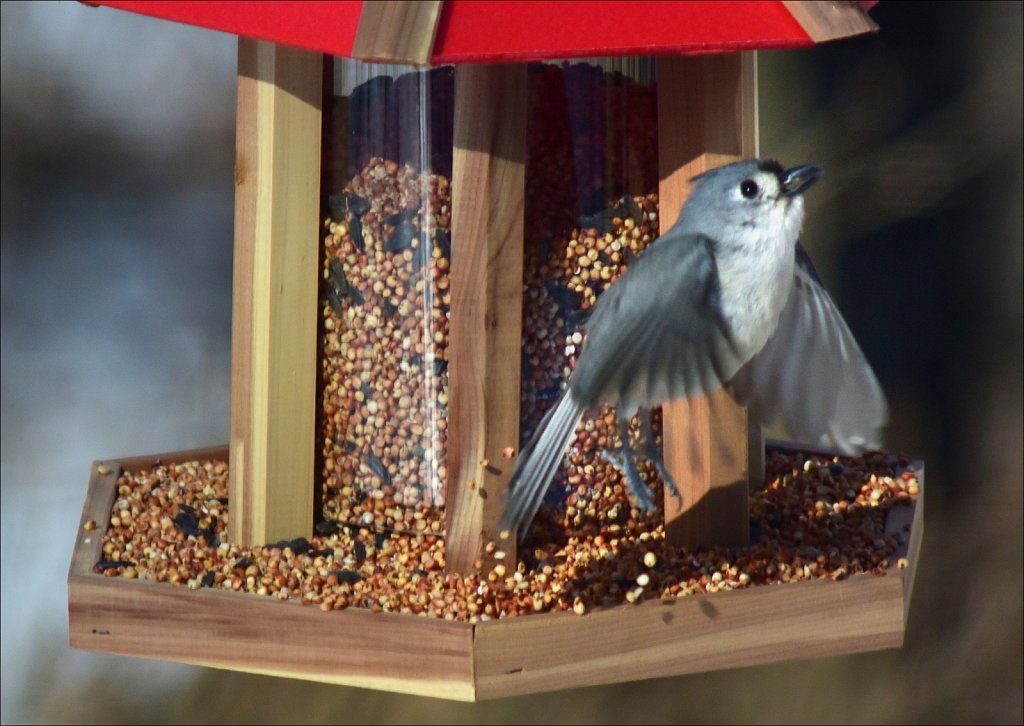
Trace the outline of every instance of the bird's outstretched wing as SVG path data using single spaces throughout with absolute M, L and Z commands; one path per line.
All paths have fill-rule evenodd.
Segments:
M 851 454 L 881 445 L 882 431 L 888 420 L 888 407 L 882 390 L 868 362 L 830 296 L 821 283 L 804 252 L 798 247 L 794 285 L 780 318 L 776 331 L 763 348 L 739 373 L 733 383 L 734 394 L 741 403 L 757 406 L 766 425 L 781 418 L 791 436 L 797 440 L 836 447 L 845 453 Z
M 583 412 L 604 403 L 618 406 L 620 415 L 631 416 L 639 406 L 647 407 L 678 397 L 697 396 L 719 388 L 734 375 L 744 362 L 730 339 L 729 328 L 720 312 L 719 285 L 712 240 L 702 235 L 668 234 L 649 247 L 600 298 L 586 324 L 587 338 L 576 367 L 557 406 L 551 410 L 517 460 L 507 492 L 501 528 L 518 532 L 521 539 L 540 505 Z
M 714 242 L 702 234 L 666 234 L 638 257 L 626 273 L 601 296 L 586 327 L 587 337 L 578 364 L 569 380 L 569 390 L 584 409 L 604 402 L 614 405 L 631 414 L 638 407 L 651 407 L 673 398 L 692 397 L 714 391 L 730 380 L 747 360 L 742 351 L 738 350 L 731 336 L 729 327 L 721 312 L 719 279 L 713 252 Z

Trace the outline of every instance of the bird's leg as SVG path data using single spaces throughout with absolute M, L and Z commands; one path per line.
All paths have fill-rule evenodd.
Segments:
M 643 454 L 655 467 L 657 472 L 670 492 L 677 500 L 681 502 L 681 495 L 672 477 L 667 470 L 660 454 L 657 449 L 652 424 L 652 413 L 650 409 L 640 407 L 638 411 L 641 427 L 641 433 L 645 440 Z
M 629 419 L 619 415 L 618 420 L 622 445 L 617 451 L 602 451 L 602 457 L 611 464 L 624 475 L 628 487 L 639 509 L 650 512 L 656 508 L 650 492 L 640 476 L 635 461 L 635 453 L 632 449 L 629 442 Z
M 600 457 L 605 461 L 611 464 L 615 469 L 621 473 L 624 473 L 623 457 L 619 449 L 602 449 L 600 452 Z

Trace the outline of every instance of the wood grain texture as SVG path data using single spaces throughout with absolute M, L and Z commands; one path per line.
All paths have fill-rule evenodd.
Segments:
M 904 629 L 902 576 L 859 575 L 844 581 L 819 580 L 763 586 L 672 600 L 653 600 L 601 610 L 580 617 L 571 613 L 520 617 L 477 624 L 475 635 L 477 697 L 481 699 L 642 679 L 895 647 L 902 645 Z
M 919 480 L 920 488 L 911 519 L 908 541 L 907 561 L 908 565 L 902 576 L 904 588 L 904 620 L 906 624 L 909 620 L 913 589 L 919 564 L 925 526 L 924 525 L 925 500 L 924 496 L 925 488 L 925 468 L 922 461 L 919 471 Z
M 94 465 L 81 521 L 94 520 L 100 527 L 88 533 L 81 525 L 68 579 L 70 645 L 77 648 L 112 653 L 461 700 L 473 700 L 471 624 L 354 609 L 328 613 L 290 601 L 210 589 L 195 591 L 166 584 L 104 576 L 91 571 L 100 555 L 100 541 L 110 514 L 119 473 L 163 463 L 227 457 L 226 448 L 171 453 L 103 463 L 111 473 L 99 474 Z
M 813 41 L 817 43 L 878 31 L 880 27 L 854 2 L 839 0 L 820 1 L 808 0 L 783 0 L 783 5 Z
M 906 567 L 901 574 L 904 590 L 904 622 L 908 622 L 912 593 L 916 575 L 924 530 L 924 490 L 925 468 L 923 461 L 915 461 L 912 466 L 916 471 L 920 490 L 913 507 L 902 507 L 891 509 L 887 517 L 885 530 L 887 534 L 894 534 L 904 539 L 904 544 L 890 559 L 890 566 L 897 566 L 901 558 L 906 558 Z
M 680 491 L 681 499 L 665 495 L 666 536 L 675 546 L 684 546 L 692 550 L 702 546 L 743 546 L 749 543 L 749 493 L 752 487 L 762 484 L 761 466 L 756 437 L 761 426 L 742 406 L 738 405 L 727 390 L 721 389 L 700 398 L 674 401 L 663 406 L 664 460 Z
M 174 453 L 103 462 L 111 473 L 101 475 L 94 464 L 81 519 L 102 524 L 90 533 L 80 528 L 68 581 L 70 642 L 75 648 L 460 700 L 478 700 L 575 687 L 896 647 L 902 643 L 923 530 L 924 466 L 915 463 L 921 494 L 913 506 L 892 509 L 885 530 L 900 536 L 904 544 L 891 558 L 892 565 L 905 556 L 908 567 L 890 569 L 885 576 L 857 575 L 843 581 L 821 580 L 786 583 L 594 610 L 582 617 L 569 613 L 534 615 L 471 624 L 354 609 L 328 613 L 290 601 L 205 588 L 194 591 L 165 584 L 109 577 L 91 571 L 99 556 L 99 543 L 115 494 L 117 473 L 154 464 L 223 457 L 224 448 Z
M 120 457 L 112 460 L 124 471 L 132 472 L 143 468 L 149 469 L 161 464 L 176 464 L 185 462 L 210 460 L 215 461 L 229 461 L 229 448 L 226 444 L 219 446 L 205 447 L 158 454 L 128 457 Z
M 72 575 L 69 579 L 69 627 L 71 647 L 150 658 L 462 700 L 472 700 L 472 625 L 354 609 L 328 613 L 291 601 L 213 590 L 194 591 L 164 584 L 91 575 Z
M 748 491 L 763 479 L 763 451 L 760 421 L 736 403 L 725 389 L 701 398 L 671 402 L 663 406 L 663 434 L 664 460 L 682 495 L 681 501 L 665 493 L 665 519 L 668 538 L 674 545 L 692 548 L 715 545 L 740 546 L 749 542 Z M 664 233 L 674 224 L 690 190 L 689 180 L 701 172 L 758 153 L 756 54 L 744 53 L 691 57 L 658 58 L 659 158 L 660 233 Z
M 526 123 L 526 65 L 459 65 L 455 71 L 455 122 L 454 131 L 451 287 L 448 358 L 449 366 L 448 489 L 446 496 L 446 566 L 450 572 L 468 572 L 479 558 L 487 564 L 483 550 L 487 540 L 497 538 L 503 493 L 514 462 L 501 456 L 504 447 L 518 448 L 521 350 Z M 511 562 L 514 557 L 514 542 L 511 538 L 501 547 Z
M 76 542 L 69 570 L 69 577 L 91 574 L 94 566 L 101 558 L 102 536 L 108 526 L 116 493 L 116 482 L 122 471 L 121 465 L 116 461 L 94 461 L 92 465 L 86 499 L 77 532 Z M 86 529 L 86 522 L 93 522 L 93 529 Z
M 313 496 L 319 198 L 323 56 L 265 42 L 239 38 L 235 232 L 232 327 L 231 490 L 232 511 L 229 534 L 232 541 L 243 543 L 263 542 L 309 534 L 312 530 Z
M 364 0 L 353 45 L 352 56 L 360 60 L 421 65 L 429 64 L 442 4 L 440 0 Z

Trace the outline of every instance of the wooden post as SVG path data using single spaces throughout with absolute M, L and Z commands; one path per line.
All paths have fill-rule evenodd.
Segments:
M 353 57 L 369 61 L 423 65 L 429 62 L 441 9 L 441 0 L 364 0 L 352 50 Z
M 448 490 L 446 497 L 446 565 L 449 572 L 469 572 L 475 561 L 489 562 L 483 551 L 487 540 L 497 540 L 503 493 L 514 461 L 502 455 L 507 447 L 518 450 L 522 307 L 527 75 L 525 64 L 510 65 L 459 65 L 455 71 L 455 108 L 454 129 L 451 289 L 448 356 L 449 364 Z M 509 562 L 514 562 L 514 536 L 499 543 Z
M 711 545 L 738 546 L 749 543 L 748 491 L 763 478 L 763 447 L 759 420 L 735 402 L 725 389 L 698 399 L 671 402 L 663 407 L 663 434 L 664 460 L 682 494 L 682 504 L 666 492 L 665 513 L 667 536 L 674 545 L 692 548 Z M 689 192 L 689 179 L 706 170 L 741 158 L 757 155 L 757 117 L 756 56 L 752 52 L 688 57 L 663 57 L 658 59 L 659 168 L 660 232 L 665 233 L 674 223 Z
M 234 276 L 233 283 L 229 540 L 239 544 L 263 543 L 311 534 L 313 521 L 314 440 L 316 349 L 322 81 L 323 55 L 261 41 L 239 38 Z
M 879 31 L 878 25 L 854 2 L 819 2 L 811 0 L 784 0 L 782 4 L 815 43 L 819 43 L 851 36 Z

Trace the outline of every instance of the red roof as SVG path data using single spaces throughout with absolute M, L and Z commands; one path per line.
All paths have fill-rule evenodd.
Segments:
M 700 53 L 775 48 L 802 48 L 815 43 L 782 2 L 770 1 L 565 0 L 546 2 L 515 0 L 446 0 L 442 5 L 430 62 L 437 64 L 476 61 L 529 60 L 631 54 Z M 267 0 L 261 2 L 172 0 L 163 1 L 87 0 L 91 3 L 341 56 L 351 56 L 363 3 L 359 0 L 336 2 L 286 2 Z

